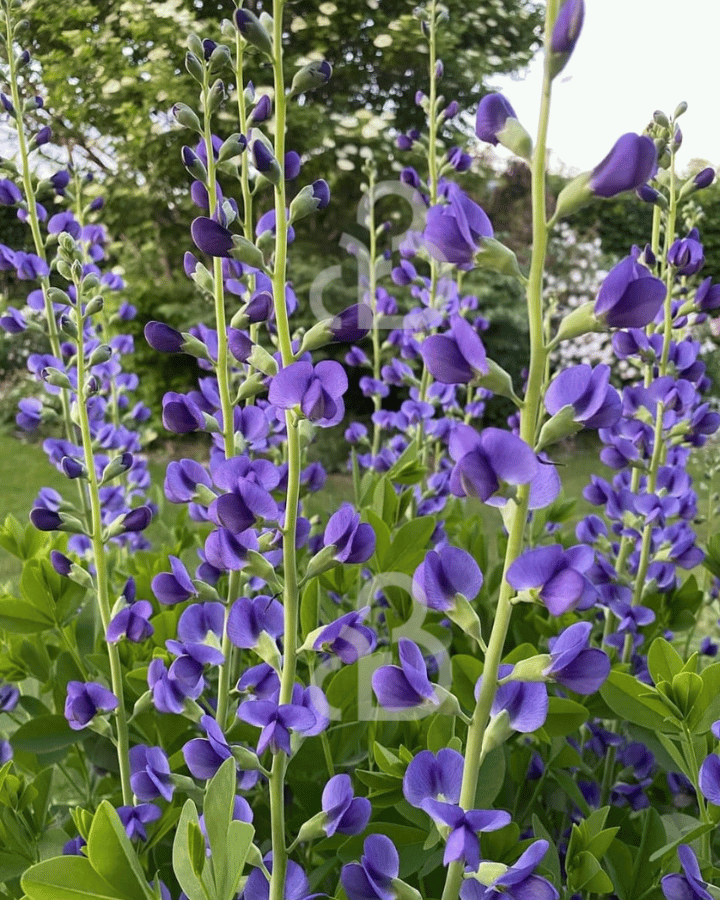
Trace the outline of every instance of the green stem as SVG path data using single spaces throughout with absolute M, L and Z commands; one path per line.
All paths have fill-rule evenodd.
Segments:
M 299 431 L 295 413 L 287 409 L 286 414 L 288 476 L 284 525 L 283 529 L 284 605 L 284 654 L 278 705 L 291 703 L 296 674 L 298 641 L 299 596 L 296 551 L 296 531 L 298 514 L 301 460 Z M 293 361 L 293 356 L 285 296 L 287 259 L 287 238 L 288 228 L 284 177 L 275 187 L 276 235 L 273 274 L 273 295 L 277 332 L 283 367 L 289 366 Z M 284 785 L 287 757 L 279 751 L 274 757 L 270 780 L 271 824 L 273 867 L 268 900 L 283 900 L 287 866 L 287 853 L 285 844 Z M 283 65 L 282 31 L 284 0 L 273 0 L 273 61 L 275 105 L 275 131 L 274 156 L 282 168 L 285 155 L 286 99 Z
M 525 442 L 533 446 L 539 415 L 547 350 L 543 340 L 542 294 L 544 266 L 548 240 L 548 229 L 545 217 L 545 156 L 551 92 L 551 82 L 546 57 L 538 131 L 532 166 L 532 207 L 533 237 L 531 266 L 527 289 L 527 300 L 530 342 L 530 361 L 527 389 L 521 414 L 520 435 Z M 518 498 L 511 517 L 503 574 L 496 612 L 485 658 L 482 683 L 468 734 L 459 804 L 464 809 L 473 808 L 480 766 L 483 755 L 483 743 L 493 701 L 497 691 L 497 675 L 511 618 L 513 590 L 505 575 L 510 565 L 521 553 L 529 503 L 529 485 L 524 485 L 518 491 Z M 452 862 L 449 867 L 442 900 L 456 900 L 461 886 L 463 870 L 463 862 Z M 545 44 L 549 47 L 551 18 L 547 15 L 545 27 Z
M 81 279 L 76 279 L 75 284 L 77 298 L 75 308 L 77 331 L 77 416 L 81 434 L 85 465 L 87 470 L 88 497 L 90 505 L 91 539 L 96 570 L 95 579 L 99 609 L 104 635 L 107 631 L 111 616 L 106 548 L 104 542 L 98 479 L 95 464 L 85 391 L 86 373 L 82 306 L 84 302 Z M 117 751 L 123 801 L 124 805 L 133 805 L 133 794 L 130 783 L 129 748 L 128 726 L 124 698 L 123 675 L 117 646 L 112 643 L 106 643 L 111 673 L 112 689 L 119 703 L 116 711 L 117 741 Z

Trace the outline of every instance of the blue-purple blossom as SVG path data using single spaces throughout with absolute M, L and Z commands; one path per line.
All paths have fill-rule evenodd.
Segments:
M 182 602 L 198 594 L 185 566 L 179 558 L 171 555 L 169 557 L 172 573 L 161 573 L 154 577 L 151 583 L 153 592 L 160 603 L 167 605 L 172 605 Z
M 529 591 L 541 601 L 553 615 L 561 615 L 578 606 L 587 594 L 594 595 L 592 588 L 585 574 L 593 563 L 594 554 L 591 548 L 585 545 L 577 545 L 566 550 L 561 545 L 551 545 L 546 547 L 534 548 L 525 551 L 509 566 L 506 577 L 509 583 L 518 591 Z
M 163 396 L 162 407 L 162 418 L 163 424 L 168 430 L 178 434 L 185 434 L 200 430 L 204 430 L 206 422 L 201 408 L 188 396 L 175 392 L 168 392 Z
M 199 779 L 211 779 L 226 759 L 230 758 L 232 754 L 228 743 L 220 727 L 212 716 L 205 715 L 201 717 L 200 722 L 206 733 L 207 739 L 192 739 L 183 746 L 183 755 L 187 766 L 193 776 Z
M 80 730 L 88 724 L 98 712 L 107 712 L 115 710 L 118 705 L 118 699 L 113 693 L 97 683 L 91 682 L 70 681 L 67 685 L 67 692 L 64 713 L 70 727 L 74 730 Z
M 503 131 L 508 119 L 519 119 L 510 103 L 505 96 L 499 93 L 491 93 L 484 96 L 479 103 L 476 115 L 475 133 L 480 140 L 498 146 L 498 133 Z
M 355 663 L 359 658 L 373 651 L 378 641 L 375 632 L 370 628 L 361 624 L 370 612 L 370 607 L 366 606 L 359 610 L 350 612 L 340 617 L 328 625 L 320 629 L 313 643 L 313 649 L 333 653 L 348 665 Z
M 224 625 L 224 605 L 219 602 L 207 602 L 205 603 L 194 603 L 184 610 L 180 617 L 177 628 L 177 634 L 180 641 L 187 642 L 205 642 L 211 633 L 219 642 L 222 638 Z
M 561 7 L 554 22 L 550 46 L 550 70 L 553 78 L 562 71 L 573 52 L 581 31 L 584 19 L 584 0 L 566 0 Z
M 609 383 L 611 371 L 609 366 L 599 365 L 594 368 L 586 364 L 582 364 L 564 369 L 553 379 L 546 392 L 544 400 L 547 411 L 553 416 L 566 406 L 572 407 L 574 421 L 580 423 L 587 428 L 598 428 L 611 427 L 621 416 L 621 401 L 617 391 Z
M 447 837 L 443 861 L 445 865 L 458 860 L 476 871 L 480 863 L 480 845 L 478 833 L 495 831 L 511 823 L 511 815 L 505 811 L 487 810 L 464 810 L 456 805 L 431 799 L 423 801 L 422 808 L 438 824 L 448 826 L 450 831 Z
M 421 354 L 426 366 L 436 381 L 446 384 L 468 384 L 489 372 L 484 345 L 476 330 L 465 319 L 455 314 L 451 319 L 451 328 L 449 333 L 431 335 L 422 343 Z
M 223 461 L 213 467 L 212 473 L 213 481 L 218 488 L 226 492 L 211 503 L 208 511 L 209 519 L 235 535 L 240 534 L 262 520 L 277 521 L 279 514 L 277 503 L 268 492 L 279 485 L 280 476 L 276 467 L 270 461 L 261 459 L 253 460 L 246 456 L 241 455 Z
M 422 751 L 415 756 L 406 769 L 403 781 L 403 794 L 408 803 L 417 808 L 423 808 L 423 802 L 429 799 L 452 803 L 459 802 L 464 764 L 464 759 L 460 753 L 450 748 L 445 748 L 438 751 L 437 755 L 428 750 Z
M 673 243 L 668 252 L 668 262 L 675 268 L 678 275 L 689 276 L 697 273 L 703 266 L 705 260 L 703 247 L 700 241 L 700 236 L 697 228 L 692 228 L 685 239 L 678 239 Z
M 322 809 L 326 817 L 323 823 L 323 829 L 329 837 L 336 833 L 348 835 L 357 835 L 363 832 L 367 826 L 372 811 L 370 801 L 366 798 L 354 798 L 351 779 L 347 774 L 340 774 L 330 778 L 323 791 L 322 798 Z
M 493 229 L 489 219 L 483 210 L 475 203 L 455 183 L 448 183 L 443 190 L 444 196 L 449 200 L 449 204 L 433 206 L 428 210 L 425 229 L 423 233 L 423 241 L 429 253 L 435 258 L 441 261 L 451 263 L 465 270 L 472 268 L 474 257 L 480 248 L 483 238 L 493 238 Z
M 639 263 L 634 256 L 630 255 L 613 267 L 602 283 L 594 307 L 595 316 L 611 328 L 639 328 L 644 327 L 654 320 L 666 296 L 666 286 L 661 280 L 654 277 L 646 267 Z
M 397 893 L 392 881 L 397 878 L 399 873 L 399 856 L 391 839 L 381 834 L 373 834 L 367 837 L 363 846 L 363 855 L 360 862 L 347 864 L 341 869 L 341 881 L 349 900 L 395 900 Z
M 123 636 L 132 642 L 139 643 L 154 634 L 154 628 L 148 620 L 152 614 L 152 606 L 147 600 L 140 600 L 120 610 L 109 623 L 106 634 L 106 640 L 111 643 L 118 642 Z
M 3 682 L 0 686 L 0 712 L 12 712 L 16 707 L 20 697 L 20 692 L 18 686 Z
M 464 880 L 460 890 L 460 900 L 497 900 L 502 897 L 511 900 L 557 900 L 559 894 L 555 887 L 542 877 L 533 873 L 547 852 L 549 845 L 546 840 L 538 840 L 529 846 L 512 866 L 487 884 L 483 884 L 472 878 Z
M 720 806 L 720 756 L 715 753 L 711 753 L 703 762 L 700 768 L 699 775 L 699 784 L 700 790 L 705 799 L 716 806 Z M 716 730 L 714 725 L 713 734 Z
M 300 865 L 292 860 L 287 860 L 285 882 L 282 895 L 285 900 L 310 900 L 323 895 L 315 893 L 309 894 L 309 881 L 304 871 Z M 260 868 L 253 868 L 249 875 L 243 892 L 240 896 L 240 900 L 269 900 L 269 883 L 265 875 Z M 273 869 L 273 856 L 270 851 L 264 857 L 265 866 L 270 874 Z
M 491 721 L 499 718 L 502 713 L 506 713 L 507 726 L 514 731 L 522 733 L 532 733 L 544 725 L 549 707 L 549 700 L 545 684 L 541 682 L 508 681 L 498 686 L 491 708 Z M 511 675 L 513 670 L 513 665 L 503 664 L 498 667 L 498 678 L 503 679 Z M 481 675 L 475 686 L 475 700 L 479 697 L 483 679 Z
M 295 731 L 302 734 L 310 734 L 317 725 L 317 717 L 312 710 L 294 699 L 292 703 L 279 705 L 275 700 L 247 700 L 240 704 L 237 713 L 239 719 L 262 729 L 257 748 L 258 756 L 269 748 L 274 754 L 281 750 L 289 756 L 291 754 L 290 731 Z
M 283 632 L 284 623 L 283 616 L 283 608 L 279 601 L 269 596 L 259 595 L 253 598 L 241 597 L 233 603 L 228 616 L 227 629 L 227 634 L 232 643 L 239 648 L 250 649 L 257 645 L 262 633 L 266 633 L 273 638 L 278 638 Z
M 440 702 L 434 686 L 428 678 L 426 663 L 418 646 L 406 638 L 401 638 L 398 643 L 400 666 L 382 666 L 372 674 L 372 687 L 381 706 L 389 710 L 399 710 L 425 706 L 439 706 Z
M 538 463 L 534 452 L 524 441 L 512 433 L 496 428 L 487 428 L 479 433 L 469 425 L 457 424 L 450 434 L 449 449 L 451 457 L 455 463 L 450 478 L 450 490 L 457 497 L 473 496 L 492 505 L 502 505 L 506 500 L 502 494 L 503 482 L 514 485 L 529 484 L 537 474 Z
M 270 403 L 282 409 L 296 409 L 305 417 L 321 427 L 329 427 L 339 422 L 344 417 L 345 409 L 342 397 L 348 387 L 347 375 L 341 365 L 333 360 L 325 360 L 314 366 L 309 362 L 302 361 L 293 363 L 279 371 L 271 381 L 268 396 Z
M 232 233 L 226 228 L 208 217 L 198 217 L 191 223 L 191 233 L 193 241 L 200 250 L 214 257 L 229 257 L 234 245 Z
M 427 553 L 423 562 L 418 566 L 413 575 L 412 594 L 417 601 L 434 610 L 446 611 L 454 607 L 458 594 L 469 600 L 474 600 L 483 584 L 483 576 L 477 563 L 467 551 L 447 545 L 438 551 L 432 550 Z
M 590 622 L 578 622 L 564 630 L 550 646 L 551 663 L 542 674 L 568 689 L 580 694 L 588 695 L 597 691 L 607 678 L 611 668 L 608 656 L 602 650 L 588 647 L 592 626 Z
M 149 801 L 161 796 L 168 802 L 172 799 L 174 788 L 168 759 L 161 747 L 152 747 L 142 744 L 131 748 L 129 752 L 130 767 L 131 771 L 130 780 L 132 791 L 140 800 Z
M 594 195 L 608 199 L 622 192 L 636 189 L 650 178 L 656 168 L 657 152 L 653 141 L 649 137 L 627 132 L 619 138 L 608 154 L 593 170 L 590 177 L 589 186 Z
M 680 844 L 677 849 L 683 872 L 664 876 L 661 880 L 661 889 L 666 900 L 712 900 L 713 895 L 707 890 L 707 882 L 703 881 L 697 858 L 689 845 Z
M 342 563 L 353 564 L 367 561 L 372 555 L 375 549 L 375 533 L 371 525 L 360 522 L 360 516 L 349 503 L 343 503 L 339 509 L 331 516 L 327 524 L 324 535 L 324 547 L 335 546 L 334 558 Z
M 173 354 L 182 352 L 182 350 L 185 339 L 181 333 L 167 324 L 157 321 L 150 321 L 145 325 L 144 332 L 147 343 L 154 349 L 159 352 Z
M 144 803 L 133 806 L 122 806 L 117 808 L 117 813 L 129 839 L 137 839 L 143 842 L 147 840 L 147 836 L 145 825 L 158 820 L 162 813 L 161 809 L 153 804 Z

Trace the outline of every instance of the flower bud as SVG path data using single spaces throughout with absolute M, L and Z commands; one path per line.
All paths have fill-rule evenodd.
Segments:
M 93 350 L 88 361 L 88 366 L 92 367 L 96 365 L 104 364 L 110 360 L 112 356 L 112 348 L 106 344 L 101 344 Z
M 103 310 L 104 305 L 104 298 L 100 295 L 95 295 L 87 304 L 85 310 L 85 315 L 92 316 Z
M 183 163 L 188 172 L 195 178 L 204 183 L 207 181 L 207 171 L 204 165 L 200 159 L 191 148 L 187 146 L 182 146 L 181 155 Z
M 202 127 L 198 117 L 194 111 L 186 104 L 182 103 L 176 103 L 172 108 L 172 114 L 176 121 L 181 125 L 202 134 Z
M 332 66 L 327 60 L 314 61 L 301 68 L 295 75 L 292 82 L 289 96 L 293 97 L 299 94 L 314 90 L 328 82 L 332 73 Z
M 269 95 L 262 95 L 248 117 L 247 123 L 248 127 L 255 125 L 261 124 L 269 119 L 272 111 L 272 104 Z
M 244 135 L 237 133 L 232 133 L 223 143 L 218 154 L 218 163 L 220 163 L 240 156 L 247 146 L 247 140 Z
M 529 160 L 532 152 L 532 142 L 530 136 L 520 124 L 514 110 L 507 99 L 499 93 L 494 93 L 485 96 L 479 104 L 476 116 L 476 133 L 479 138 L 495 146 L 499 143 L 520 157 Z
M 187 40 L 187 48 L 200 59 L 204 58 L 204 50 L 203 43 L 199 36 L 194 33 L 189 33 Z
M 255 244 L 243 237 L 238 235 L 233 235 L 232 238 L 233 247 L 228 254 L 233 258 L 254 268 L 265 271 L 265 262 L 262 252 Z
M 319 179 L 311 185 L 307 185 L 299 192 L 290 205 L 289 220 L 290 225 L 302 218 L 320 209 L 324 209 L 328 205 L 330 197 L 330 191 L 326 181 Z
M 269 34 L 254 14 L 246 9 L 241 8 L 236 10 L 233 17 L 236 27 L 244 39 L 250 44 L 269 56 L 272 56 L 272 41 Z
M 211 75 L 216 74 L 224 69 L 232 66 L 232 62 L 229 50 L 227 46 L 221 44 L 214 46 L 208 60 L 208 70 Z
M 565 66 L 573 52 L 582 28 L 584 16 L 584 0 L 566 0 L 560 9 L 553 27 L 550 49 L 549 62 L 550 77 L 555 78 Z
M 186 69 L 193 79 L 199 83 L 202 83 L 204 79 L 204 67 L 199 58 L 194 52 L 187 52 L 185 59 L 185 65 Z
M 86 467 L 76 459 L 68 456 L 64 456 L 61 461 L 60 464 L 61 469 L 67 478 L 73 480 L 79 478 L 86 478 L 88 474 Z
M 227 96 L 224 84 L 220 79 L 217 79 L 210 88 L 204 110 L 207 115 L 211 115 L 218 110 Z
M 129 452 L 125 452 L 111 459 L 103 471 L 101 477 L 100 484 L 103 485 L 127 472 L 131 467 L 133 463 L 133 455 Z

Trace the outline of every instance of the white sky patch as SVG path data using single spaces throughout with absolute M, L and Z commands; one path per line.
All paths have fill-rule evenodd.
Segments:
M 688 110 L 679 121 L 684 141 L 679 157 L 680 170 L 695 157 L 720 166 L 720 122 L 718 118 L 718 56 L 717 37 L 720 26 L 720 2 L 716 0 L 596 0 L 585 0 L 586 12 L 584 26 L 573 56 L 554 82 L 548 144 L 554 169 L 578 171 L 590 169 L 604 157 L 619 136 L 630 131 L 640 133 L 658 108 L 670 115 L 681 100 L 688 102 Z M 525 128 L 533 135 L 536 129 L 543 69 L 538 56 L 522 81 L 496 77 L 490 84 L 508 98 Z

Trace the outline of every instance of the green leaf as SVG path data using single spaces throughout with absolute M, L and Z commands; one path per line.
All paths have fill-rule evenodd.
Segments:
M 552 883 L 559 885 L 562 880 L 559 856 L 552 837 L 543 824 L 537 815 L 533 812 L 532 819 L 532 826 L 535 837 L 545 839 L 549 845 L 548 853 L 542 862 L 549 870 L 552 875 Z
M 703 835 L 713 830 L 717 827 L 714 823 L 702 823 L 682 832 L 680 837 L 664 845 L 651 854 L 649 858 L 650 862 L 667 857 L 674 856 L 674 852 L 680 844 L 690 844 Z
M 21 886 L 29 900 L 124 900 L 124 895 L 120 895 L 115 886 L 111 885 L 94 870 L 89 859 L 78 856 L 65 856 L 43 861 L 33 866 L 25 872 L 21 879 Z
M 427 550 L 427 543 L 435 528 L 435 519 L 431 516 L 423 516 L 406 523 L 398 530 L 392 540 L 386 563 L 386 571 L 399 572 L 411 575 L 423 559 Z
M 202 882 L 195 873 L 193 863 L 193 857 L 191 843 L 191 825 L 199 830 L 199 822 L 197 810 L 193 801 L 188 799 L 183 808 L 174 838 L 172 854 L 173 870 L 180 886 L 190 900 L 209 900 L 206 894 L 207 886 L 204 872 Z
M 95 813 L 87 842 L 87 853 L 94 870 L 120 893 L 131 900 L 152 900 L 152 895 L 139 861 L 116 811 L 108 800 L 103 800 Z
M 485 758 L 479 772 L 474 808 L 483 809 L 491 808 L 502 787 L 505 778 L 506 764 L 504 749 L 501 745 L 490 751 Z
M 54 619 L 35 607 L 26 601 L 7 595 L 0 599 L 0 628 L 16 634 L 27 634 L 40 633 L 51 629 L 55 627 Z
M 681 657 L 670 643 L 662 637 L 658 637 L 653 642 L 648 652 L 648 668 L 655 684 L 663 680 L 672 683 L 673 677 L 683 669 L 683 662 Z
M 582 891 L 589 893 L 610 893 L 613 889 L 613 885 L 608 875 L 604 872 L 597 859 L 589 851 L 581 851 L 573 859 L 569 866 L 567 880 L 568 890 L 574 893 Z
M 216 891 L 217 900 L 232 900 L 236 893 L 254 833 L 254 829 L 250 824 L 232 820 L 236 782 L 236 771 L 234 759 L 228 759 L 221 766 L 207 785 L 203 810 L 211 853 L 211 865 Z M 201 852 L 205 853 L 204 839 Z
M 691 715 L 703 688 L 703 683 L 700 676 L 692 672 L 681 672 L 674 677 L 672 683 L 672 692 L 674 700 L 683 713 L 685 718 Z M 701 714 L 705 709 L 700 709 Z
M 373 745 L 373 754 L 379 769 L 386 774 L 402 777 L 406 768 L 399 756 L 375 741 Z
M 589 715 L 588 711 L 582 704 L 566 698 L 550 697 L 548 714 L 543 728 L 550 737 L 563 737 L 576 731 L 587 721 Z
M 22 724 L 13 735 L 12 742 L 15 749 L 40 755 L 49 753 L 66 748 L 81 741 L 88 734 L 83 731 L 76 731 L 70 728 L 64 716 L 53 714 L 39 716 Z
M 436 754 L 439 750 L 447 747 L 454 734 L 455 718 L 450 716 L 436 715 L 430 718 L 427 734 L 427 749 Z
M 391 539 L 390 530 L 384 521 L 371 510 L 367 509 L 363 513 L 364 517 L 373 528 L 375 532 L 376 540 L 375 552 L 372 558 L 375 562 L 375 570 L 378 572 L 388 571 L 387 560 L 390 549 Z
M 452 688 L 453 692 L 463 706 L 468 709 L 474 709 L 475 705 L 474 691 L 477 681 L 482 674 L 483 666 L 481 661 L 473 656 L 462 654 L 453 655 L 451 662 L 452 670 Z
M 632 676 L 614 669 L 600 690 L 601 697 L 620 718 L 641 726 L 652 731 L 674 733 L 682 729 L 680 724 L 670 719 L 670 712 L 657 692 L 638 681 Z
M 320 582 L 318 578 L 314 576 L 307 584 L 303 590 L 300 607 L 300 618 L 301 630 L 303 641 L 314 630 L 318 627 L 319 623 L 320 599 L 321 593 Z
M 374 512 L 391 528 L 395 525 L 398 506 L 398 496 L 394 489 L 392 484 L 387 476 L 383 476 L 375 487 L 372 506 Z

